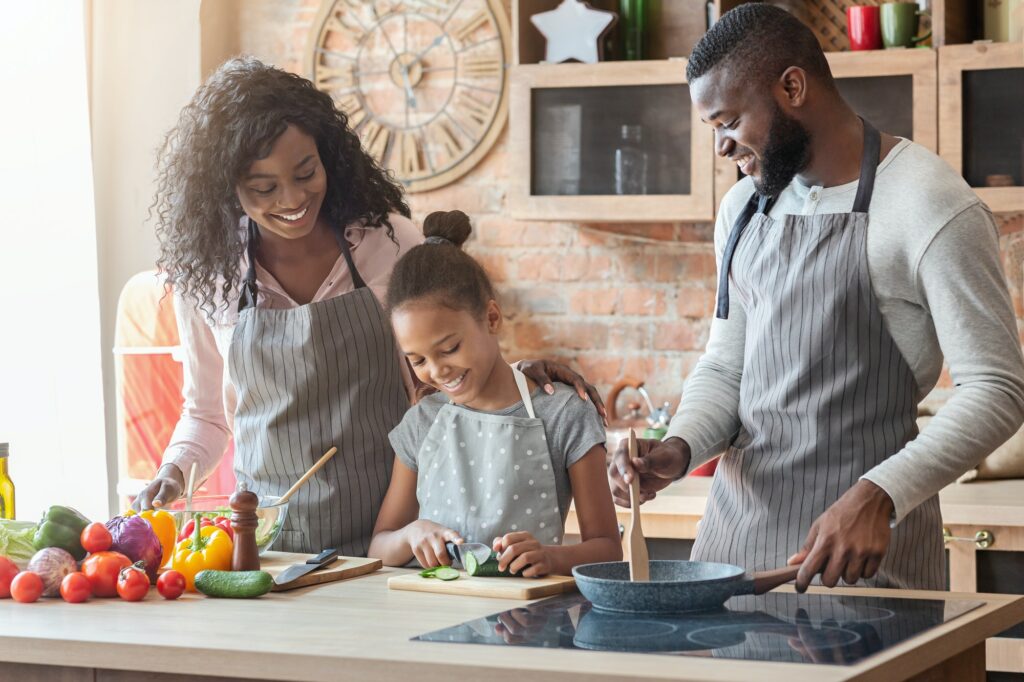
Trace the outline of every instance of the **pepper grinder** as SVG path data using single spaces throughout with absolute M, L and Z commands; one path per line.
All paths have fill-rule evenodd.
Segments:
M 258 525 L 258 518 L 256 511 L 259 501 L 257 496 L 252 492 L 245 489 L 244 485 L 239 485 L 238 490 L 230 497 L 229 504 L 232 510 L 231 525 L 235 533 L 232 560 L 232 571 L 239 571 L 260 570 L 260 561 L 255 536 L 255 532 Z

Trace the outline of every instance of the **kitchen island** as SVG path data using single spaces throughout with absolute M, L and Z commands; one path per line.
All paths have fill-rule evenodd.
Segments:
M 269 680 L 482 680 L 704 680 L 744 682 L 757 679 L 808 681 L 931 679 L 965 681 L 984 680 L 985 639 L 1024 619 L 1024 598 L 1014 596 L 877 590 L 837 589 L 829 594 L 943 600 L 952 608 L 965 602 L 984 602 L 952 620 L 851 665 L 779 663 L 691 656 L 680 656 L 412 641 L 413 637 L 528 604 L 506 600 L 387 590 L 387 578 L 408 570 L 384 569 L 363 577 L 246 600 L 221 600 L 188 595 L 177 601 L 163 601 L 153 590 L 144 602 L 130 603 L 115 599 L 94 599 L 82 605 L 50 599 L 31 604 L 0 600 L 0 680 L 39 682 L 43 680 L 114 682 L 136 679 L 172 682 L 238 679 Z M 787 585 L 779 593 L 793 592 Z

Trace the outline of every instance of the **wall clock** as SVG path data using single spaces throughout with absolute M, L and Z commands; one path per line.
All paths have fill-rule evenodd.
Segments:
M 329 94 L 348 115 L 350 126 L 357 131 L 366 150 L 395 175 L 411 193 L 438 188 L 461 177 L 486 155 L 506 123 L 508 104 L 508 65 L 510 61 L 510 30 L 502 0 L 325 0 L 312 27 L 306 58 L 306 72 L 317 88 Z

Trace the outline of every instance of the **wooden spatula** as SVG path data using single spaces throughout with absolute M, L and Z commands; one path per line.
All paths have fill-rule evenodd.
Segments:
M 639 476 L 635 473 L 630 487 L 631 506 L 631 519 L 628 543 L 631 581 L 649 581 L 649 561 L 647 548 L 641 525 L 640 506 L 640 491 Z M 630 428 L 629 437 L 629 453 L 630 461 L 637 456 L 637 449 L 636 438 L 634 430 Z

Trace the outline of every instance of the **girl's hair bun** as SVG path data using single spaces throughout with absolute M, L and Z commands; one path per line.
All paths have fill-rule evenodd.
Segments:
M 439 237 L 447 240 L 459 249 L 467 241 L 472 231 L 470 220 L 466 214 L 458 209 L 450 211 L 437 211 L 426 216 L 423 225 L 423 233 L 425 237 Z

